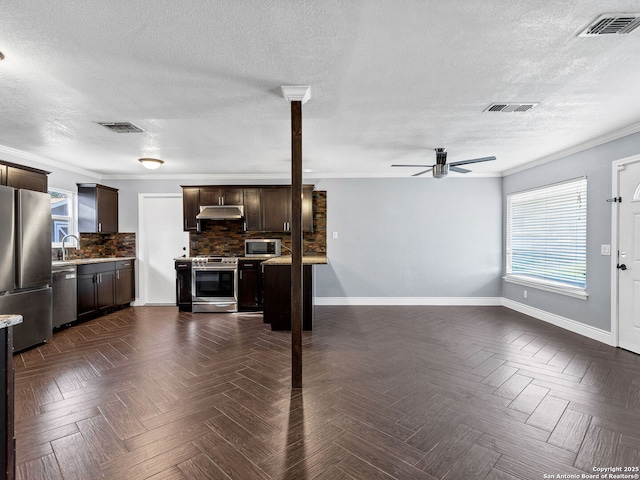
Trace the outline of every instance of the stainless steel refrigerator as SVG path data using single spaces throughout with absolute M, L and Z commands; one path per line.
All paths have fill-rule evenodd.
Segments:
M 14 326 L 14 351 L 19 351 L 44 342 L 52 337 L 51 245 L 51 197 L 45 193 L 0 186 L 0 314 L 19 314 L 23 316 L 23 323 Z

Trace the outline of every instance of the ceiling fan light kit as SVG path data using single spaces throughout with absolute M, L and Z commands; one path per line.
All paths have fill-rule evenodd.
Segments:
M 427 170 L 423 170 L 411 176 L 420 176 L 431 171 L 434 178 L 445 178 L 450 170 L 459 173 L 468 173 L 471 171 L 458 166 L 468 164 L 496 160 L 495 156 L 484 157 L 460 161 L 454 162 L 447 164 L 447 155 L 446 148 L 435 148 L 436 154 L 436 164 L 430 165 L 405 165 L 395 164 L 390 166 L 395 167 L 410 167 L 414 168 L 419 167 L 428 167 Z

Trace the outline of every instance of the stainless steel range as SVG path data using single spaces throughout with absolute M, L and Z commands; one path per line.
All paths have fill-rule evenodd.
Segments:
M 234 257 L 204 256 L 192 257 L 192 312 L 238 312 L 238 259 Z

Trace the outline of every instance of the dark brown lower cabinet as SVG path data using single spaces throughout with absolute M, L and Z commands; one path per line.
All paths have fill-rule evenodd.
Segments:
M 192 297 L 191 293 L 192 265 L 191 261 L 183 260 L 175 260 L 176 276 L 176 304 L 178 307 L 179 311 L 188 312 L 192 312 Z
M 238 307 L 239 311 L 257 311 L 262 310 L 263 306 L 262 293 L 262 281 L 261 262 L 256 260 L 239 260 L 239 267 L 238 294 Z
M 120 307 L 128 306 L 135 296 L 134 291 L 134 279 L 133 260 L 129 261 L 118 261 L 77 265 L 77 320 L 85 320 L 102 315 Z
M 271 330 L 291 330 L 291 265 L 264 265 L 264 323 L 271 323 Z M 312 330 L 313 318 L 313 286 L 312 265 L 303 265 L 303 330 Z
M 134 269 L 133 265 L 134 261 L 132 260 L 128 260 L 124 261 L 119 261 L 115 262 L 115 272 L 116 276 L 115 281 L 115 287 L 116 305 L 126 305 L 135 300 Z
M 11 480 L 15 479 L 15 449 L 14 426 L 14 408 L 13 351 L 12 341 L 13 331 L 13 327 L 9 327 L 0 329 L 0 357 L 2 360 L 2 387 L 3 389 L 0 400 L 0 434 L 2 441 L 0 455 L 0 472 L 4 473 L 4 478 Z

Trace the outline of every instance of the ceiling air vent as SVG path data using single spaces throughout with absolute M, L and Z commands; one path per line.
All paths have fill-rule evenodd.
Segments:
M 615 34 L 631 34 L 640 24 L 640 13 L 634 14 L 603 14 L 597 18 L 578 34 L 578 36 L 587 37 Z
M 525 112 L 535 107 L 539 103 L 494 103 L 485 108 L 484 112 L 500 112 L 504 113 L 519 112 Z
M 109 129 L 114 132 L 119 133 L 142 133 L 143 131 L 142 129 L 128 122 L 96 122 L 99 124 Z

